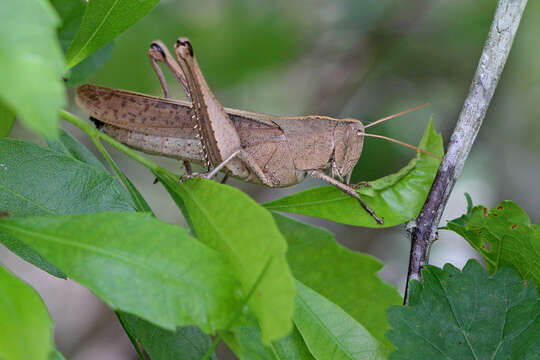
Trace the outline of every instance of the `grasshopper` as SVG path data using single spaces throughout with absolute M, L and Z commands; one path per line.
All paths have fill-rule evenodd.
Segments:
M 299 183 L 308 175 L 333 185 L 352 197 L 380 224 L 385 223 L 366 203 L 355 190 L 358 186 L 370 186 L 366 183 L 349 185 L 351 174 L 362 152 L 364 137 L 369 136 L 389 140 L 439 158 L 424 150 L 384 136 L 366 133 L 365 129 L 381 122 L 417 109 L 426 105 L 422 105 L 376 121 L 365 126 L 357 119 L 336 119 L 324 116 L 281 117 L 223 107 L 210 89 L 195 58 L 193 48 L 189 40 L 181 36 L 174 46 L 175 60 L 161 40 L 153 42 L 147 53 L 165 94 L 164 98 L 88 84 L 77 88 L 76 102 L 91 115 L 91 119 L 106 133 L 117 140 L 137 150 L 183 160 L 187 171 L 183 179 L 195 176 L 211 178 L 220 171 L 248 182 L 257 183 L 272 187 L 284 187 Z M 164 64 L 174 75 L 191 101 L 182 101 L 170 99 L 169 91 L 159 62 Z M 195 174 L 191 172 L 190 162 L 205 164 L 209 171 L 204 174 Z M 327 175 L 322 170 L 331 169 L 331 175 Z

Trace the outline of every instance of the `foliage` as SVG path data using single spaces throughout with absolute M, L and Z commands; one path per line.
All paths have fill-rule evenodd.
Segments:
M 57 109 L 65 104 L 65 95 L 61 77 L 65 71 L 64 61 L 55 32 L 56 28 L 59 24 L 59 18 L 47 0 L 22 0 L 18 1 L 0 1 L 0 32 L 2 36 L 0 44 L 0 71 L 2 82 L 0 89 L 0 101 L 13 113 L 20 115 L 22 120 L 27 127 L 42 134 L 47 137 L 56 137 L 58 125 Z
M 0 199 L 0 208 L 9 210 L 12 217 L 18 217 L 40 215 L 71 214 L 90 213 L 104 211 L 132 211 L 134 207 L 130 203 L 126 193 L 116 181 L 113 176 L 106 172 L 102 165 L 95 167 L 79 160 L 73 156 L 73 152 L 69 153 L 46 149 L 34 144 L 12 139 L 0 139 L 0 151 L 2 155 L 0 177 L 0 188 L 2 192 Z M 63 273 L 30 248 L 8 234 L 0 231 L 0 240 L 11 250 L 26 260 L 55 276 L 64 277 Z M 84 152 L 81 151 L 78 156 L 87 156 Z M 80 144 L 76 147 L 81 148 Z
M 152 359 L 169 360 L 183 359 L 184 360 L 200 360 L 210 347 L 210 338 L 203 333 L 200 329 L 194 326 L 189 326 L 179 327 L 173 332 L 158 327 L 149 322 L 137 317 L 127 314 L 123 314 L 123 319 L 126 330 L 135 335 L 136 340 L 143 345 L 145 349 Z M 215 354 L 210 359 L 216 360 Z
M 336 305 L 327 300 L 301 283 L 297 282 L 298 295 L 296 301 L 294 321 L 312 354 L 318 359 L 346 360 L 351 359 L 382 359 L 383 355 L 379 344 L 362 326 Z
M 156 95 L 161 95 L 155 75 L 145 55 L 149 45 L 156 39 L 160 39 L 170 48 L 179 36 L 188 36 L 196 48 L 196 56 L 210 85 L 219 93 L 219 89 L 240 84 L 244 80 L 252 78 L 274 68 L 278 68 L 294 60 L 305 46 L 301 43 L 302 33 L 294 16 L 285 12 L 280 4 L 273 2 L 258 3 L 255 7 L 252 2 L 243 0 L 233 0 L 226 3 L 219 3 L 219 14 L 214 15 L 213 10 L 206 12 L 196 9 L 190 12 L 190 5 L 185 2 L 162 2 L 143 19 L 128 29 L 122 39 L 115 44 L 115 50 L 110 60 L 96 76 L 94 82 Z M 176 83 L 170 87 L 171 91 L 178 89 L 174 76 L 169 76 L 169 84 Z M 195 2 L 198 8 L 212 7 L 211 3 L 203 4 Z M 232 105 L 231 100 L 223 99 L 223 103 Z M 165 76 L 171 75 L 166 70 Z M 222 94 L 229 95 L 230 91 Z M 257 98 L 264 99 L 264 95 Z
M 54 349 L 53 349 L 49 356 L 48 360 L 65 360 L 65 358 L 58 350 Z
M 287 259 L 295 278 L 299 280 L 342 309 L 369 332 L 372 336 L 380 342 L 380 350 L 388 353 L 392 346 L 384 336 L 384 332 L 389 328 L 386 318 L 386 309 L 392 305 L 400 304 L 402 300 L 396 289 L 380 279 L 377 275 L 382 266 L 379 261 L 370 256 L 348 250 L 336 242 L 331 233 L 324 229 L 308 225 L 279 214 L 273 213 L 276 224 L 288 243 Z M 248 359 L 258 356 L 265 359 L 309 359 L 307 348 L 295 325 L 290 335 L 265 347 L 258 339 L 260 331 L 255 327 L 241 327 L 234 330 L 233 335 L 225 338 L 230 346 L 234 348 L 233 337 L 237 347 L 236 351 L 242 359 Z M 362 274 L 362 277 L 351 276 L 351 274 Z
M 87 7 L 87 2 L 83 0 L 51 0 L 51 3 L 61 17 L 62 24 L 58 31 L 58 37 L 62 48 L 65 53 L 70 46 L 80 26 Z M 103 66 L 110 57 L 112 53 L 112 42 L 110 42 L 83 60 L 72 68 L 66 76 L 68 85 L 73 85 L 81 83 L 88 79 L 92 75 Z
M 386 318 L 386 310 L 389 306 L 401 304 L 402 299 L 396 288 L 380 279 L 376 274 L 383 268 L 381 262 L 369 255 L 351 251 L 336 242 L 332 233 L 324 229 L 308 225 L 276 213 L 273 213 L 274 218 L 279 229 L 284 235 L 288 243 L 287 258 L 295 278 L 344 310 L 357 321 L 388 349 L 392 346 L 384 336 L 384 332 L 389 328 Z M 361 276 L 355 276 L 351 274 L 361 274 Z
M 11 110 L 1 103 L 0 104 L 0 138 L 8 136 L 15 121 L 15 116 L 13 112 Z
M 411 280 L 409 307 L 393 307 L 389 309 L 388 316 L 392 329 L 388 333 L 389 338 L 398 349 L 390 355 L 390 359 L 432 359 L 436 358 L 457 359 L 535 359 L 540 349 L 540 344 L 537 340 L 540 333 L 540 303 L 534 282 L 522 280 L 515 269 L 507 267 L 502 268 L 490 276 L 476 260 L 470 260 L 461 272 L 448 263 L 443 269 L 428 265 L 422 272 L 423 283 Z
M 43 302 L 35 290 L 12 274 L 0 265 L 0 321 L 3 334 L 0 338 L 0 358 L 14 360 L 34 359 L 39 360 L 46 360 L 52 350 L 52 321 Z
M 285 257 L 287 247 L 285 240 L 277 228 L 270 213 L 237 189 L 208 180 L 196 179 L 180 184 L 178 179 L 165 172 L 155 172 L 158 177 L 176 201 L 183 199 L 180 205 L 189 215 L 192 227 L 198 239 L 224 256 L 247 294 L 263 270 L 269 267 L 258 288 L 248 304 L 259 320 L 265 342 L 278 339 L 290 332 L 295 290 L 292 276 Z M 245 224 L 258 224 L 254 227 L 246 227 Z
M 356 200 L 345 194 L 333 186 L 327 186 L 309 189 L 265 204 L 268 209 L 279 211 L 295 213 L 323 218 L 346 224 L 370 227 L 389 227 L 403 223 L 417 216 L 427 196 L 440 162 L 425 154 L 418 152 L 416 156 L 404 167 L 398 172 L 368 183 L 371 187 L 363 187 L 357 190 L 367 203 L 378 215 L 384 219 L 384 225 L 379 225 L 361 206 Z M 431 120 L 418 146 L 438 156 L 443 156 L 442 137 L 435 133 Z
M 454 231 L 464 237 L 485 259 L 488 270 L 493 273 L 505 265 L 511 265 L 515 267 L 523 278 L 531 278 L 540 286 L 540 265 L 538 261 L 540 254 L 540 228 L 536 225 L 531 223 L 529 217 L 518 205 L 511 201 L 504 201 L 489 210 L 483 206 L 477 206 L 473 208 L 470 202 L 468 212 L 461 217 L 448 222 L 447 228 Z
M 256 358 L 272 360 L 299 359 L 303 360 L 322 359 L 385 359 L 385 350 L 382 344 L 369 333 L 364 327 L 338 306 L 303 284 L 297 281 L 296 286 L 298 292 L 295 303 L 294 326 L 292 332 L 286 337 L 265 346 L 260 341 L 259 331 L 257 327 L 239 327 L 225 337 L 227 342 L 235 351 L 241 359 L 251 359 Z
M 357 359 L 384 359 L 396 347 L 390 358 L 507 358 L 525 358 L 537 353 L 540 307 L 534 283 L 524 279 L 539 281 L 540 230 L 517 205 L 507 200 L 491 210 L 471 206 L 465 215 L 448 223 L 447 228 L 464 236 L 485 259 L 491 276 L 472 260 L 461 272 L 448 264 L 443 270 L 428 265 L 423 271 L 423 283 L 412 281 L 409 307 L 396 306 L 403 301 L 396 288 L 377 276 L 383 264 L 373 257 L 346 249 L 326 230 L 281 215 L 273 211 L 297 213 L 357 226 L 381 228 L 354 200 L 332 187 L 312 188 L 261 206 L 236 188 L 197 178 L 180 182 L 178 176 L 110 138 L 64 110 L 67 85 L 75 85 L 90 78 L 110 59 L 114 39 L 150 12 L 159 0 L 21 0 L 0 2 L 0 74 L 0 242 L 23 259 L 56 277 L 70 278 L 88 288 L 112 309 L 141 357 L 139 344 L 153 360 L 186 359 L 217 359 L 214 348 L 223 339 L 240 359 L 298 360 Z M 162 21 L 155 26 L 205 38 L 197 52 L 221 56 L 201 56 L 201 63 L 221 72 L 208 74 L 219 84 L 231 84 L 249 73 L 290 60 L 298 50 L 298 23 L 281 15 L 279 21 L 251 11 L 247 1 L 235 0 L 224 11 L 223 20 L 198 23 L 189 11 L 181 15 L 182 22 Z M 53 346 L 51 319 L 37 292 L 0 265 L 0 323 L 5 334 L 0 340 L 0 359 L 65 359 Z M 419 214 L 440 162 L 419 152 L 399 171 L 376 180 L 357 191 L 385 222 L 384 227 L 402 224 Z M 106 142 L 151 170 L 184 215 L 190 229 L 160 221 L 144 197 L 114 161 L 100 141 Z M 58 127 L 58 114 L 85 131 L 107 163 L 107 167 L 87 148 Z M 49 148 L 25 141 L 7 138 L 17 115 L 29 129 L 43 135 Z M 419 146 L 442 157 L 442 139 L 430 121 Z M 164 19 L 178 18 L 178 14 L 156 11 Z M 366 26 L 377 28 L 377 19 L 366 17 Z M 376 12 L 391 11 L 389 4 L 381 4 Z M 277 5 L 259 4 L 272 11 L 278 11 Z M 152 34 L 137 30 L 141 41 Z M 332 44 L 325 43 L 324 53 L 332 53 Z M 370 6 L 350 2 L 350 8 Z M 130 75 L 138 84 L 144 77 Z M 244 42 L 229 40 L 243 36 Z M 223 21 L 235 24 L 224 28 Z
M 85 164 L 90 166 L 90 168 L 94 168 L 108 173 L 106 167 L 85 147 L 63 130 L 61 130 L 58 139 L 47 141 L 48 147 L 52 150 L 63 154 Z M 106 209 L 110 209 L 109 207 L 105 207 Z
M 240 327 L 235 329 L 232 333 L 225 336 L 225 340 L 230 347 L 233 348 L 240 359 L 247 359 L 284 360 L 313 360 L 315 359 L 310 352 L 296 326 L 294 326 L 290 334 L 285 337 L 266 346 L 260 340 L 260 330 L 254 326 L 249 327 Z
M 47 143 L 50 148 L 66 154 L 99 170 L 103 170 L 108 173 L 104 165 L 84 146 L 71 137 L 69 134 L 62 130 L 61 129 L 59 138 L 53 141 L 48 139 Z M 143 196 L 138 191 L 131 182 L 117 167 L 106 151 L 103 154 L 111 166 L 115 171 L 129 193 L 136 209 L 139 211 L 153 213 Z M 105 210 L 115 210 L 108 207 L 106 207 Z M 130 206 L 129 202 L 126 197 L 127 206 Z M 104 151 L 103 147 L 99 147 L 99 150 Z M 96 145 L 100 145 L 97 141 Z
M 76 35 L 66 53 L 66 60 L 68 68 L 71 68 L 106 44 L 144 16 L 157 4 L 158 0 L 139 0 L 135 2 L 127 0 L 103 0 L 89 2 L 80 26 Z
M 232 314 L 241 307 L 237 288 L 238 284 L 219 255 L 188 235 L 186 230 L 180 227 L 164 223 L 147 214 L 103 212 L 88 214 L 6 219 L 0 223 L 0 229 L 14 236 L 39 253 L 71 278 L 86 286 L 113 308 L 137 315 L 169 330 L 174 330 L 176 326 L 194 324 L 209 333 L 226 326 Z
M 18 202 L 19 207 L 16 212 L 12 212 L 10 216 L 17 217 L 37 215 L 74 214 L 97 211 L 119 211 L 118 207 L 127 210 L 133 209 L 129 199 L 115 181 L 110 182 L 107 188 L 117 188 L 125 194 L 115 201 L 104 201 L 100 198 L 104 193 L 100 191 L 92 191 L 88 184 L 92 183 L 93 175 L 85 175 L 86 179 L 79 186 L 75 180 L 71 183 L 77 186 L 85 196 L 79 195 L 73 189 L 68 196 L 75 196 L 75 198 L 69 198 L 59 206 L 56 202 L 66 195 L 63 185 L 52 187 L 54 179 L 51 175 L 51 186 L 47 185 L 49 198 L 35 198 L 25 193 L 19 193 L 15 190 L 9 188 L 10 181 L 1 182 L 8 186 L 7 192 L 11 193 L 18 198 L 25 198 L 31 201 Z M 62 130 L 58 139 L 54 141 L 48 141 L 51 152 L 59 157 L 67 156 L 72 159 L 60 173 L 86 174 L 79 169 L 82 168 L 91 171 L 94 167 L 94 173 L 103 173 L 110 176 L 101 162 L 95 158 L 89 150 Z M 15 171 L 10 173 L 10 178 L 19 179 L 21 188 L 32 189 L 33 177 L 24 177 L 24 174 L 32 174 L 35 163 L 38 159 L 47 159 L 40 151 L 44 149 L 28 143 L 20 142 L 20 146 L 31 146 L 35 151 L 29 151 L 25 148 L 19 148 L 11 143 L 10 147 L 17 153 L 25 154 L 26 158 L 15 158 L 12 164 L 17 164 L 15 168 L 6 162 L 4 170 L 10 169 Z M 154 350 L 157 346 L 147 334 L 160 332 L 162 340 L 167 338 L 174 342 L 176 337 L 182 335 L 180 328 L 175 332 L 165 330 L 134 316 L 123 313 L 118 314 L 121 321 L 128 321 L 132 326 L 125 329 L 146 348 Z M 63 273 L 40 255 L 22 242 L 5 232 L 0 232 L 0 240 L 14 252 L 29 262 L 56 276 L 65 277 Z M 0 208 L 13 208 L 8 197 L 2 197 L 0 203 Z M 53 164 L 46 161 L 41 164 L 53 171 L 58 170 Z M 92 202 L 98 200 L 99 207 L 93 208 Z M 40 200 L 39 206 L 33 206 Z M 39 211 L 46 208 L 51 211 Z M 62 356 L 57 352 L 54 356 Z M 98 178 L 97 182 L 103 181 Z M 202 334 L 199 338 L 203 338 Z

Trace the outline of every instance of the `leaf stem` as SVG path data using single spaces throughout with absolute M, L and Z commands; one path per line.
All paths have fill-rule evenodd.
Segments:
M 408 223 L 407 228 L 412 243 L 405 295 L 405 305 L 408 300 L 408 288 L 410 280 L 420 280 L 420 269 L 428 263 L 431 245 L 435 241 L 440 220 L 444 209 L 454 185 L 462 169 L 481 126 L 503 70 L 523 13 L 528 0 L 499 0 L 495 14 L 479 62 L 471 87 L 460 114 L 446 153 L 437 173 L 425 203 L 422 210 L 416 219 Z
M 144 157 L 138 154 L 134 151 L 125 145 L 119 142 L 98 130 L 93 127 L 80 119 L 76 116 L 66 111 L 61 109 L 59 112 L 60 116 L 65 120 L 76 126 L 82 130 L 89 135 L 94 142 L 93 138 L 99 138 L 143 165 L 149 169 L 153 171 L 164 170 L 160 166 Z
M 140 193 L 136 190 L 134 186 L 124 173 L 120 169 L 105 148 L 101 143 L 98 138 L 92 135 L 88 135 L 96 147 L 117 175 L 123 184 L 130 194 L 133 201 L 134 201 L 137 211 L 142 212 L 148 212 L 155 216 L 153 212 Z

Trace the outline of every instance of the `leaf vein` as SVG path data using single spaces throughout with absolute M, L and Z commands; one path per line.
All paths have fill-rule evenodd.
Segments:
M 112 11 L 116 6 L 120 0 L 116 0 L 112 6 L 110 8 L 105 15 L 102 20 L 96 28 L 95 30 L 85 43 L 74 56 L 71 57 L 70 62 L 70 66 L 73 61 L 73 59 L 76 59 L 83 50 L 87 47 L 91 40 L 95 37 L 98 32 L 110 15 Z

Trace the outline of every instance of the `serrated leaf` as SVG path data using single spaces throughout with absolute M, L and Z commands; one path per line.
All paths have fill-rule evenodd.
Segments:
M 372 334 L 389 352 L 393 346 L 384 336 L 384 332 L 390 328 L 386 318 L 386 311 L 390 305 L 402 304 L 402 299 L 396 287 L 385 282 L 376 275 L 384 267 L 380 261 L 369 255 L 352 251 L 342 246 L 336 242 L 332 233 L 324 229 L 305 224 L 293 219 L 274 213 L 274 218 L 279 229 L 288 242 L 287 258 L 296 279 L 309 287 L 342 308 Z
M 0 338 L 0 359 L 19 360 L 47 360 L 52 347 L 52 322 L 44 303 L 35 290 L 0 265 L 0 324 L 2 331 Z
M 171 331 L 160 328 L 149 322 L 129 314 L 122 313 L 123 324 L 126 328 L 144 348 L 152 360 L 175 360 L 179 359 L 186 360 L 199 360 L 205 355 L 211 344 L 211 339 L 198 328 L 193 326 L 178 327 L 175 331 Z M 216 356 L 214 354 L 209 358 L 215 360 Z
M 325 186 L 310 189 L 264 204 L 266 208 L 276 211 L 295 213 L 327 219 L 337 222 L 352 225 L 377 228 L 394 226 L 410 220 L 418 215 L 427 196 L 439 165 L 440 161 L 418 151 L 416 156 L 404 167 L 398 172 L 370 182 L 371 187 L 358 189 L 357 191 L 378 216 L 384 218 L 384 225 L 379 225 L 361 206 L 358 201 L 345 194 L 333 186 Z M 418 146 L 440 157 L 443 155 L 442 137 L 434 131 L 432 120 L 430 122 Z
M 329 301 L 319 294 L 297 281 L 298 294 L 296 298 L 294 321 L 309 349 L 316 359 L 332 360 L 367 359 L 381 359 L 385 358 L 378 342 L 370 333 L 338 306 Z
M 66 142 L 69 154 L 44 148 L 32 143 L 11 139 L 0 139 L 0 210 L 9 211 L 12 217 L 19 217 L 36 215 L 43 216 L 62 214 L 90 213 L 104 211 L 130 211 L 134 210 L 125 191 L 117 182 L 111 174 L 74 158 L 74 151 L 78 157 L 87 161 L 87 155 L 80 148 Z M 34 251 L 7 234 L 0 232 L 0 241 L 12 251 L 27 261 L 37 266 L 55 276 L 65 277 L 65 275 L 41 256 Z
M 16 117 L 14 113 L 6 106 L 1 102 L 0 103 L 0 138 L 7 137 L 9 134 L 15 122 Z
M 189 236 L 184 228 L 162 222 L 145 213 L 124 213 L 105 212 L 98 213 L 62 216 L 13 218 L 0 221 L 0 229 L 11 234 L 42 255 L 71 278 L 88 288 L 114 309 L 133 314 L 169 330 L 175 330 L 178 325 L 198 325 L 204 332 L 212 333 L 221 328 L 225 328 L 233 313 L 241 307 L 238 292 L 239 285 L 220 255 Z
M 58 121 L 57 110 L 66 104 L 64 87 L 61 78 L 66 69 L 61 50 L 56 37 L 56 28 L 59 24 L 59 18 L 47 0 L 18 0 L 16 1 L 0 1 L 0 68 L 0 76 L 2 85 L 0 89 L 0 100 L 15 113 L 20 116 L 21 121 L 31 130 L 38 132 L 48 138 L 53 138 L 57 136 Z
M 74 39 L 66 53 L 67 68 L 71 68 L 106 44 L 147 14 L 160 0 L 139 0 L 135 1 L 127 0 L 93 0 L 88 3 L 81 25 Z
M 234 340 L 235 345 L 230 345 L 232 349 L 237 348 L 234 353 L 242 360 L 249 360 L 253 359 L 268 360 L 315 360 L 304 342 L 302 336 L 294 325 L 290 334 L 285 337 L 273 342 L 266 346 L 261 342 L 261 337 L 260 330 L 255 326 L 249 327 L 241 327 L 234 329 L 234 338 L 225 337 L 229 345 Z
M 224 256 L 236 276 L 241 282 L 244 295 L 248 293 L 265 267 L 270 262 L 269 268 L 248 303 L 249 307 L 257 318 L 262 330 L 263 342 L 267 343 L 286 335 L 291 330 L 295 290 L 293 278 L 285 257 L 287 245 L 285 240 L 277 228 L 271 214 L 240 190 L 208 180 L 193 179 L 180 184 L 178 177 L 166 172 L 162 171 L 155 173 L 181 209 L 185 210 L 198 239 Z
M 62 20 L 62 25 L 58 30 L 58 36 L 64 53 L 72 42 L 80 26 L 87 6 L 87 2 L 83 0 L 50 0 Z M 113 44 L 110 42 L 88 57 L 71 69 L 69 73 L 65 76 L 68 85 L 75 85 L 84 82 L 97 71 L 101 68 L 110 57 L 112 53 Z
M 461 217 L 448 222 L 447 228 L 454 231 L 464 237 L 483 257 L 490 272 L 495 272 L 501 267 L 507 265 L 513 265 L 519 272 L 523 278 L 531 278 L 535 280 L 536 284 L 540 286 L 540 264 L 538 260 L 540 256 L 540 236 L 532 225 L 528 216 L 518 205 L 511 201 L 504 201 L 490 210 L 483 206 L 477 206 Z
M 486 359 L 528 359 L 537 358 L 540 351 L 540 304 L 534 283 L 522 280 L 516 270 L 506 266 L 490 276 L 477 261 L 471 259 L 461 271 L 447 263 L 442 270 L 433 266 L 426 266 L 422 271 L 423 284 L 414 280 L 409 283 L 410 294 L 408 306 L 393 307 L 388 310 L 388 319 L 393 329 L 386 334 L 398 349 L 390 355 L 390 359 Z

